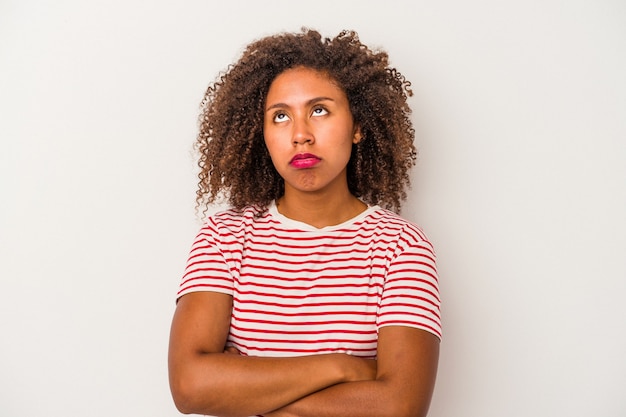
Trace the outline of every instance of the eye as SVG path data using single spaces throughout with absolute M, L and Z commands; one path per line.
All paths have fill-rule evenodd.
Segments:
M 281 123 L 285 122 L 289 120 L 289 118 L 285 113 L 281 112 L 276 112 L 273 117 L 273 121 L 276 123 Z
M 324 107 L 318 106 L 313 109 L 312 114 L 314 116 L 322 116 L 328 114 L 328 112 Z

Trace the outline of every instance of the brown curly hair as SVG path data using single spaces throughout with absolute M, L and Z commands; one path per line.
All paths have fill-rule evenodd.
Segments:
M 416 152 L 413 142 L 414 137 L 407 97 L 412 95 L 410 84 L 401 73 L 388 65 L 388 54 L 383 51 L 373 51 L 361 43 L 355 31 L 342 31 L 334 39 L 324 38 L 316 31 L 304 28 L 300 33 L 283 33 L 263 38 L 248 45 L 238 62 L 228 67 L 208 88 L 203 99 L 199 134 L 195 143 L 200 155 L 198 164 L 200 168 L 197 196 L 197 209 L 204 208 L 222 198 L 238 210 L 251 204 L 264 208 L 284 194 L 284 182 L 273 165 L 264 141 L 263 129 L 265 99 L 272 81 L 285 70 L 297 67 L 307 67 L 327 74 L 346 93 L 355 124 L 360 126 L 363 139 L 353 147 L 347 170 L 348 186 L 351 193 L 369 204 L 377 204 L 392 210 L 399 210 L 409 184 L 409 170 L 415 164 Z

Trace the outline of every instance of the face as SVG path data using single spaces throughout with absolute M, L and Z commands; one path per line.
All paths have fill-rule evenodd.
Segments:
M 352 145 L 358 142 L 361 138 L 359 130 L 355 127 L 347 98 L 344 92 L 325 74 L 308 68 L 300 67 L 287 70 L 278 76 L 271 85 L 266 98 L 264 121 L 264 132 L 265 142 L 274 165 L 278 172 L 285 181 L 285 195 L 296 192 L 347 192 L 347 166 L 351 153 Z

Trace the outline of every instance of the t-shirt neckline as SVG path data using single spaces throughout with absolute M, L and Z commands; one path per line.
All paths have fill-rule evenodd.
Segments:
M 336 225 L 332 225 L 319 228 L 304 222 L 298 221 L 285 216 L 278 211 L 275 201 L 273 201 L 268 208 L 268 213 L 276 220 L 285 226 L 287 226 L 307 231 L 318 232 L 324 232 L 333 231 L 351 226 L 360 221 L 375 211 L 381 207 L 376 205 L 372 206 L 368 205 L 366 209 L 354 217 Z

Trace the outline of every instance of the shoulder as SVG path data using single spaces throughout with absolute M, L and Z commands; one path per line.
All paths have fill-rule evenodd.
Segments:
M 377 207 L 375 208 L 364 222 L 373 225 L 379 229 L 391 233 L 396 234 L 397 236 L 414 244 L 423 244 L 430 245 L 430 242 L 427 236 L 421 227 L 415 223 L 406 219 L 398 214 L 389 210 Z
M 263 210 L 262 208 L 255 206 L 247 206 L 241 209 L 230 208 L 214 213 L 207 219 L 207 223 L 221 225 L 236 225 L 247 222 L 262 217 L 267 210 Z
M 248 206 L 241 209 L 230 208 L 222 211 L 217 212 L 207 218 L 203 226 L 202 231 L 214 235 L 236 235 L 250 229 L 269 227 L 273 221 L 267 210 L 256 206 Z

